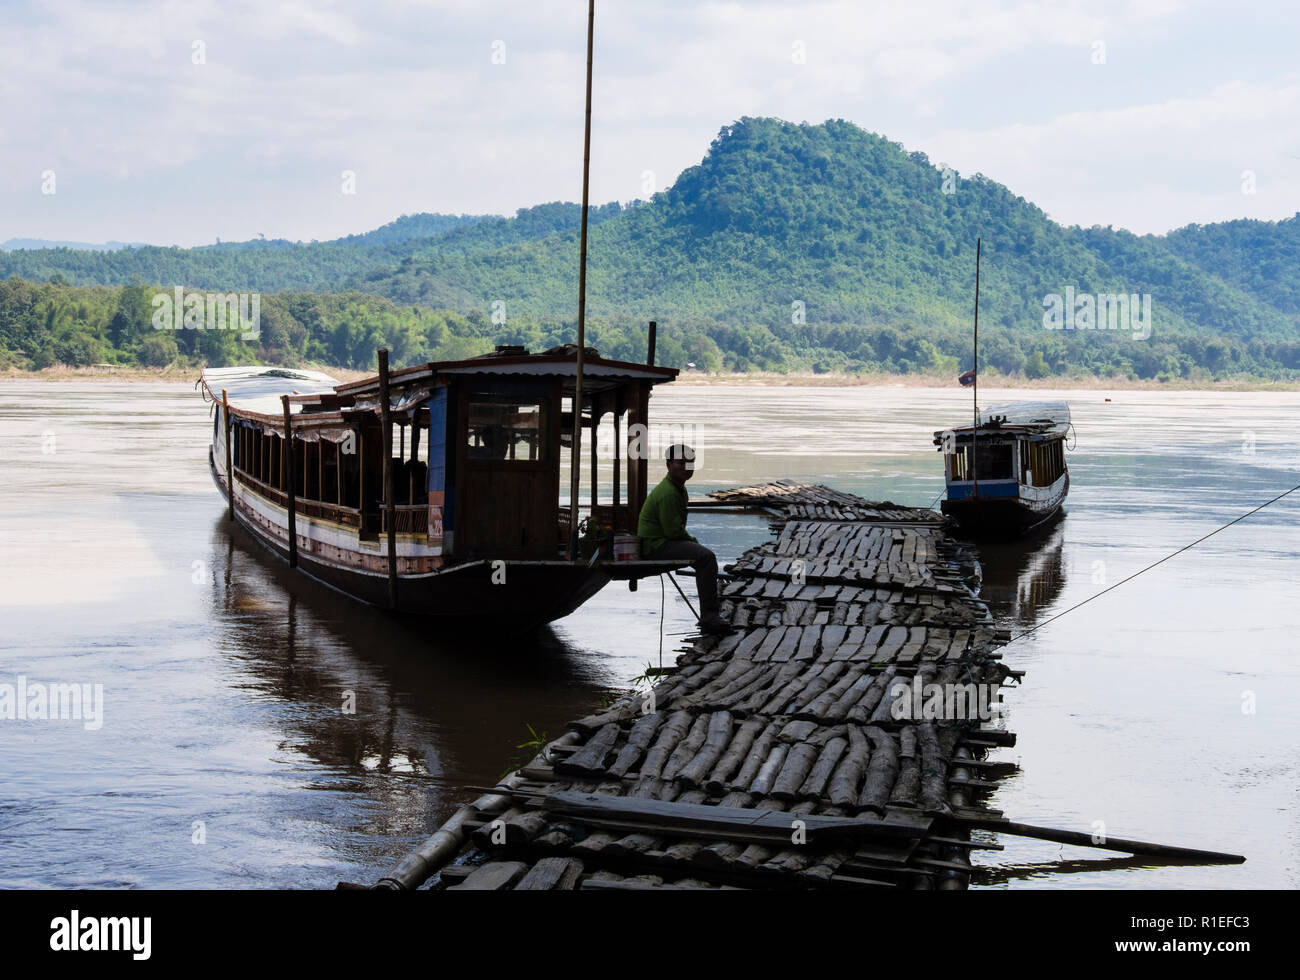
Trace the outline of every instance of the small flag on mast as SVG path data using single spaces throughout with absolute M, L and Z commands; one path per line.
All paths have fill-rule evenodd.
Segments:
M 976 379 L 976 374 L 974 370 L 970 370 L 958 376 L 958 380 L 962 386 L 970 386 L 974 384 Z

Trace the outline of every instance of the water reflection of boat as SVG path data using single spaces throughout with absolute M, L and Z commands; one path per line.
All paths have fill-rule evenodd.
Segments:
M 314 788 L 361 790 L 380 803 L 387 832 L 420 833 L 434 816 L 443 819 L 462 794 L 459 786 L 497 777 L 509 749 L 528 733 L 524 722 L 552 732 L 567 719 L 588 712 L 604 690 L 580 652 L 546 629 L 525 649 L 503 642 L 486 657 L 484 639 L 471 642 L 430 630 L 421 618 L 388 616 L 359 604 L 338 602 L 337 593 L 306 576 L 297 575 L 261 548 L 252 548 L 244 528 L 221 521 L 213 528 L 211 566 L 219 571 L 210 578 L 213 616 L 233 685 L 254 692 L 256 701 L 281 706 L 270 713 L 279 728 L 279 746 L 311 760 L 308 785 Z M 536 656 L 538 644 L 547 647 L 547 656 Z
M 1037 622 L 1041 613 L 1051 607 L 1063 591 L 1065 583 L 1064 552 L 1064 528 L 1059 520 L 1013 542 L 988 542 L 981 545 L 979 552 L 982 579 L 979 589 L 980 597 L 987 602 L 1000 623 L 1028 626 Z
M 207 370 L 200 381 L 217 404 L 209 456 L 212 477 L 228 500 L 230 516 L 265 546 L 305 573 L 351 596 L 377 606 L 465 623 L 490 621 L 495 628 L 525 629 L 566 616 L 611 581 L 660 574 L 682 562 L 609 561 L 595 535 L 586 550 L 574 546 L 569 507 L 560 504 L 560 456 L 572 426 L 575 397 L 594 452 L 596 427 L 612 414 L 616 443 L 622 430 L 629 436 L 625 460 L 615 451 L 611 504 L 599 504 L 592 480 L 590 522 L 612 534 L 631 533 L 647 490 L 647 464 L 638 434 L 647 422 L 650 389 L 677 376 L 674 369 L 608 360 L 588 351 L 582 364 L 571 346 L 537 355 L 515 348 L 464 361 L 426 364 L 389 373 L 381 351 L 380 375 L 344 384 L 317 373 L 263 367 Z
M 1029 532 L 1059 515 L 1069 489 L 1069 473 L 1065 458 L 1065 440 L 1070 427 L 1070 410 L 1065 402 L 1023 402 L 992 407 L 976 416 L 979 424 L 935 432 L 934 443 L 944 455 L 946 496 L 941 505 L 942 512 L 956 520 L 962 532 L 974 538 L 1009 538 Z

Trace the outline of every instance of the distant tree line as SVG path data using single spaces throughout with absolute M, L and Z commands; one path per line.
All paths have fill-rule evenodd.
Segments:
M 361 369 L 373 368 L 376 348 L 389 347 L 394 365 L 464 358 L 490 351 L 496 344 L 520 344 L 536 352 L 575 340 L 573 319 L 506 314 L 504 322 L 493 322 L 491 310 L 462 312 L 404 305 L 362 291 L 331 294 L 292 292 L 261 295 L 258 337 L 245 340 L 239 329 L 185 329 L 179 317 L 168 329 L 157 328 L 155 296 L 170 296 L 172 290 L 135 283 L 123 287 L 77 286 L 12 279 L 0 281 L 0 366 L 37 370 L 57 364 L 147 367 L 267 363 L 293 366 L 311 363 Z M 970 339 L 966 332 L 926 325 L 790 323 L 773 327 L 762 323 L 726 324 L 703 318 L 661 320 L 657 344 L 657 363 L 710 372 L 791 371 L 952 375 L 970 366 Z M 1026 378 L 1112 376 L 1146 379 L 1300 378 L 1300 338 L 1222 338 L 1186 330 L 1156 332 L 1146 341 L 1122 333 L 1046 331 L 982 330 L 981 370 Z M 646 350 L 646 322 L 642 319 L 595 317 L 588 321 L 588 343 L 614 359 L 642 361 Z

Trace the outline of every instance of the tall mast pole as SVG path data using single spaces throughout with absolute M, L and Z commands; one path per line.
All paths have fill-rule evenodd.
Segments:
M 571 453 L 569 559 L 577 557 L 578 506 L 582 435 L 581 431 L 585 334 L 586 279 L 591 126 L 593 44 L 594 30 L 594 0 L 589 0 L 587 47 L 586 94 L 583 179 L 580 225 L 580 256 L 577 328 L 577 351 L 575 388 L 572 406 L 573 423 Z
M 973 404 L 972 459 L 972 500 L 976 499 L 978 492 L 977 461 L 977 440 L 979 421 L 978 398 L 978 310 L 980 271 L 981 238 L 977 237 L 977 269 L 975 295 L 974 324 L 974 337 Z

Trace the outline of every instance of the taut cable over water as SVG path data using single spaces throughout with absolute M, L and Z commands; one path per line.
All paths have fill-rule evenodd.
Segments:
M 1012 636 L 1007 642 L 1013 642 L 1034 632 L 1125 584 L 1203 542 L 1209 538 L 1238 523 L 1300 489 L 1299 484 L 1208 533 L 1095 594 L 1031 627 Z

